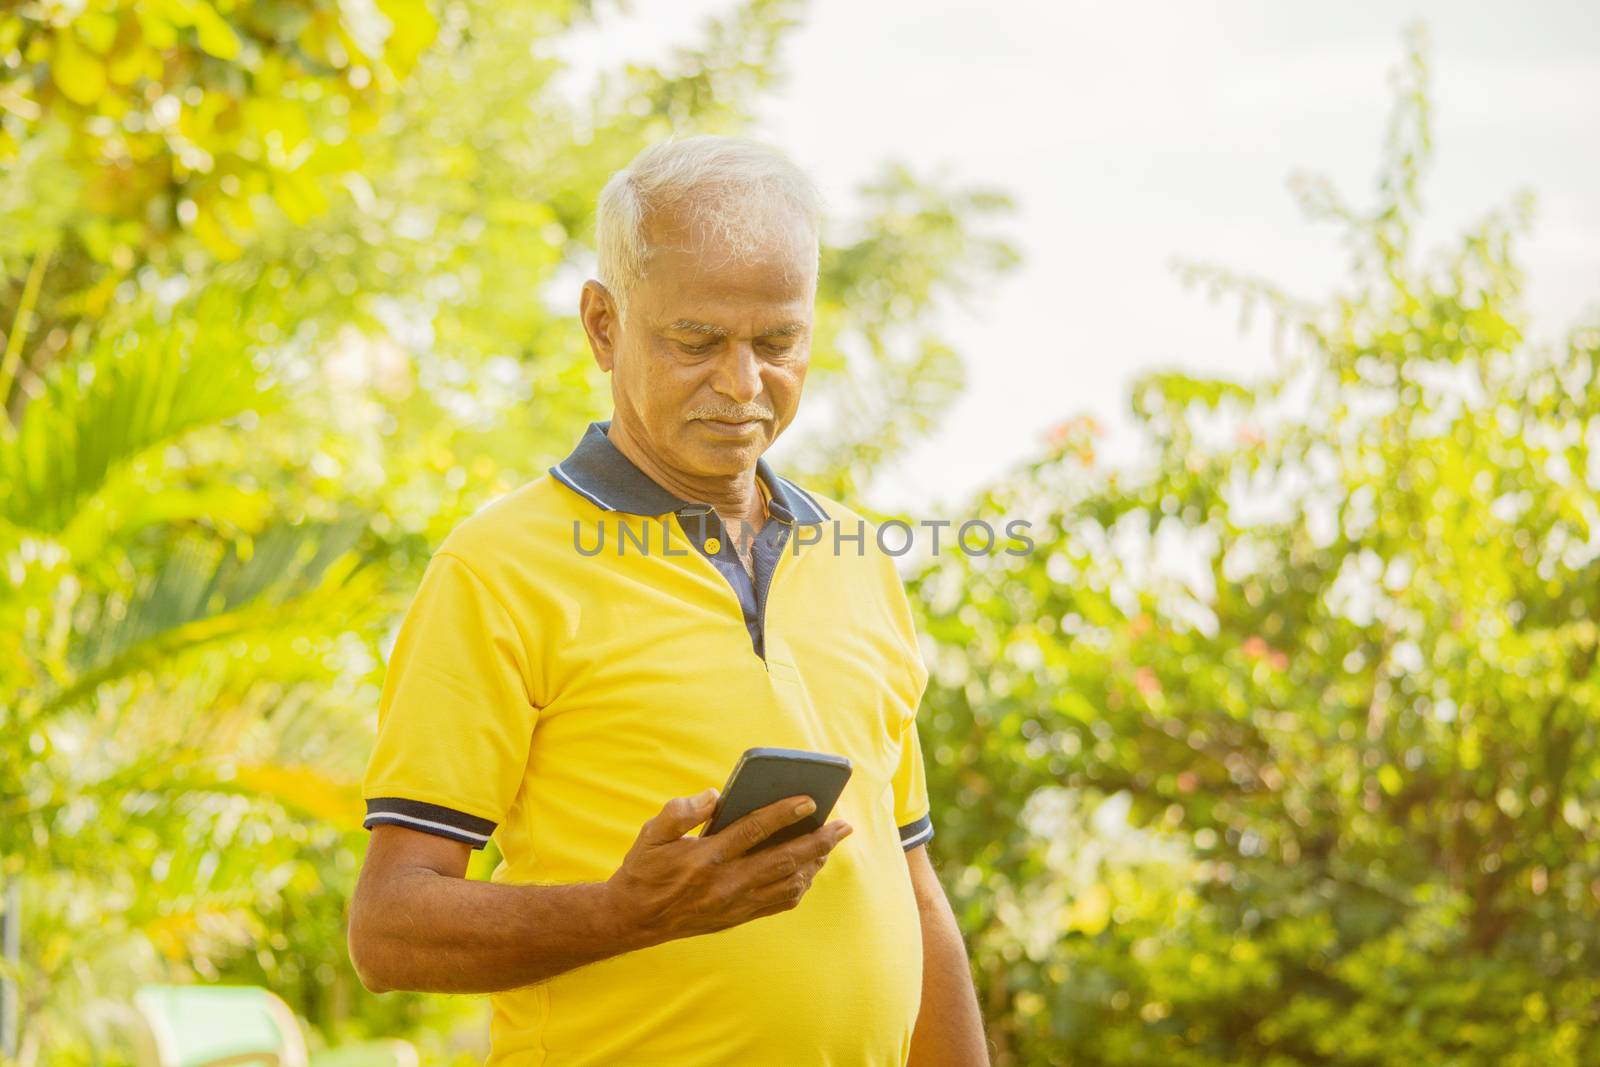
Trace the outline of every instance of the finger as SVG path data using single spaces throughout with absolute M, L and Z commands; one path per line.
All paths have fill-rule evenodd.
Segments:
M 756 854 L 749 858 L 756 868 L 751 877 L 749 885 L 760 886 L 775 880 L 779 880 L 810 864 L 819 864 L 854 829 L 844 820 L 837 820 L 793 840 Z
M 801 794 L 785 798 L 752 811 L 726 827 L 712 838 L 718 859 L 729 860 L 738 857 L 783 827 L 807 817 L 815 811 L 815 803 L 809 796 Z
M 791 910 L 795 906 L 785 901 L 784 903 L 766 906 L 752 913 L 749 918 L 754 919 L 768 916 Z
M 791 874 L 745 894 L 743 898 L 748 906 L 760 911 L 770 908 L 786 910 L 797 905 L 811 886 L 817 870 L 811 865 L 806 865 Z
M 710 788 L 694 796 L 673 798 L 666 803 L 661 812 L 647 821 L 641 830 L 640 839 L 647 844 L 666 844 L 677 840 L 708 819 L 714 811 L 718 793 L 717 789 Z

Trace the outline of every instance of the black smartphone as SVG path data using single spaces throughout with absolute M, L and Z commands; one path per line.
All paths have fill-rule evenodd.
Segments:
M 746 750 L 737 762 L 720 794 L 716 808 L 699 836 L 706 837 L 715 834 L 752 811 L 791 796 L 809 795 L 817 805 L 811 815 L 784 826 L 748 851 L 753 852 L 780 844 L 820 828 L 824 824 L 850 776 L 852 769 L 849 759 L 842 756 L 803 750 L 771 747 L 759 747 Z

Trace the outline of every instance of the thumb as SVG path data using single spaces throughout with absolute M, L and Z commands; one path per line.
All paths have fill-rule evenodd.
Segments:
M 660 813 L 646 824 L 644 836 L 648 843 L 662 844 L 677 840 L 690 830 L 708 820 L 715 808 L 718 792 L 716 788 L 708 788 L 700 793 L 687 797 L 679 797 L 669 800 Z

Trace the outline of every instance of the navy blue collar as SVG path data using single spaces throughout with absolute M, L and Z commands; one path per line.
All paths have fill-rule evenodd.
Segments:
M 607 435 L 610 420 L 592 422 L 568 456 L 548 469 L 553 477 L 603 510 L 652 516 L 689 510 L 699 514 L 712 509 L 710 504 L 683 499 L 659 485 L 616 448 Z M 793 483 L 777 475 L 763 456 L 757 459 L 756 472 L 769 491 L 768 511 L 778 521 L 806 525 L 824 522 L 828 516 L 814 497 Z

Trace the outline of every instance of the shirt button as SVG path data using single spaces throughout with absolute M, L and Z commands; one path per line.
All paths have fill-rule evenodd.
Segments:
M 703 547 L 705 551 L 708 555 L 716 555 L 720 550 L 720 543 L 716 538 L 712 538 L 705 541 Z

